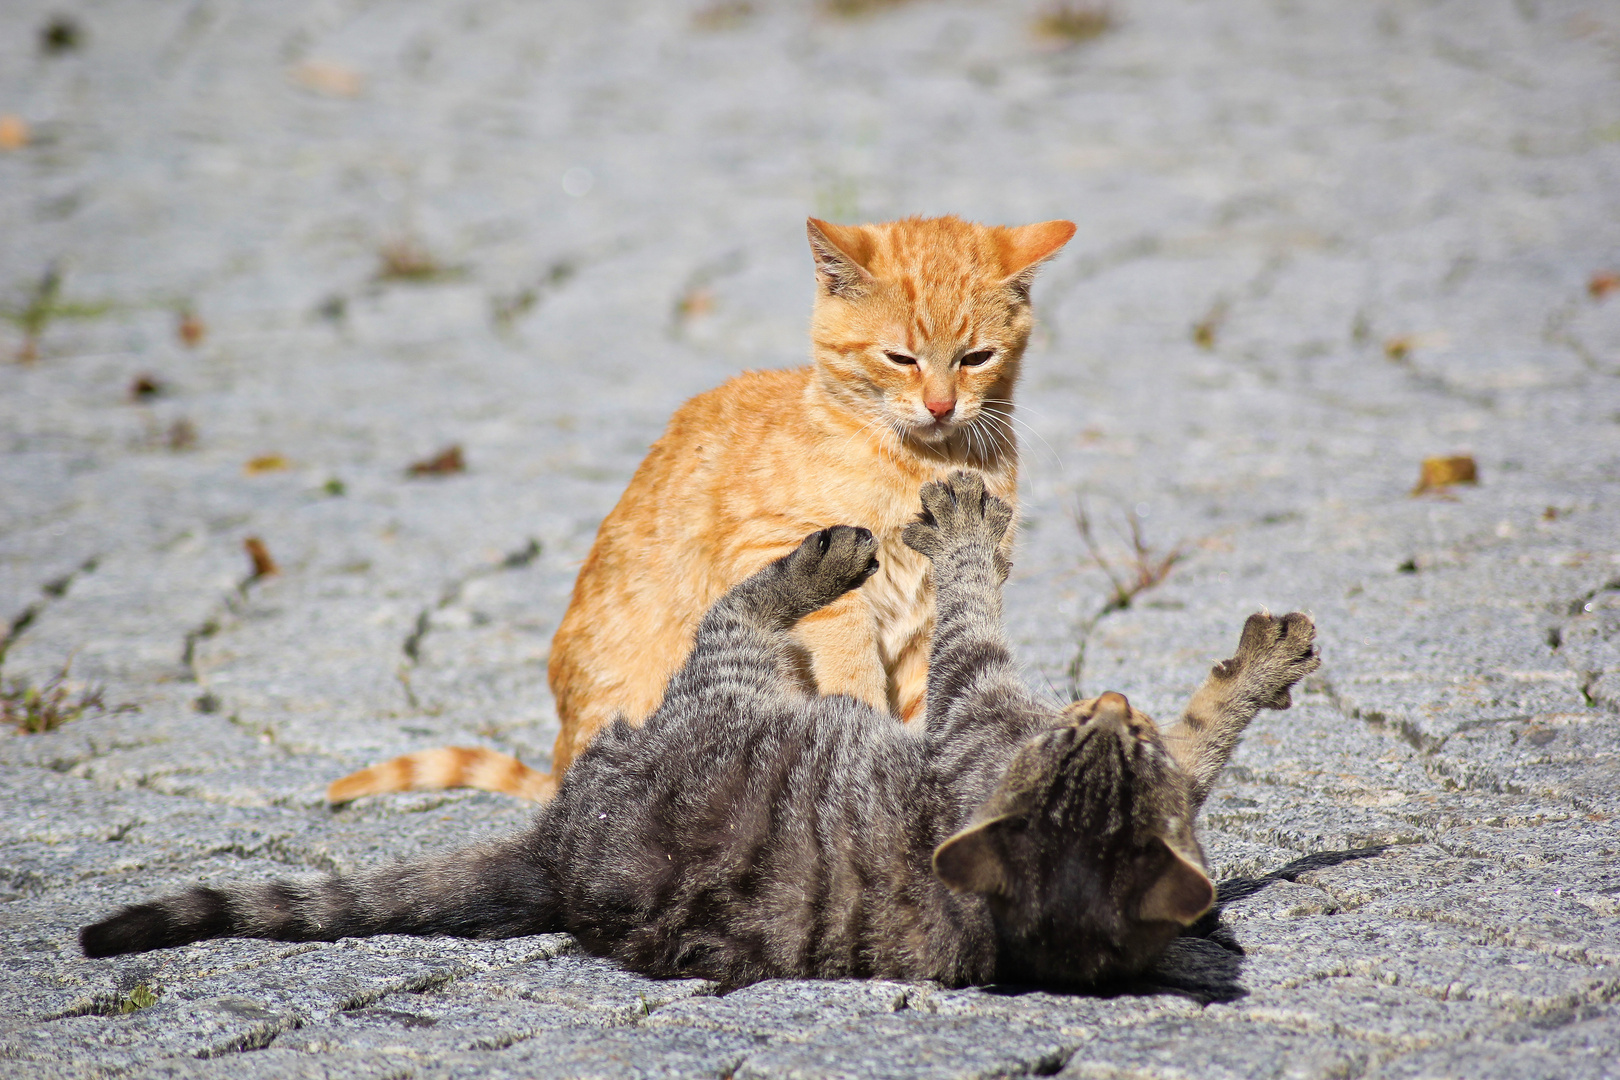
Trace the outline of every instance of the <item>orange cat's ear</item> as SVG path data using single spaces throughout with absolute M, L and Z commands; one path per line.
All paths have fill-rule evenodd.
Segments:
M 1026 300 L 1040 263 L 1056 254 L 1075 234 L 1076 226 L 1068 220 L 1055 220 L 1005 229 L 1000 254 L 1003 270 L 1007 276 L 1006 283 L 1020 298 Z
M 871 256 L 872 241 L 860 226 L 840 226 L 809 217 L 807 221 L 807 232 L 815 263 L 817 276 L 829 295 L 851 297 L 865 291 L 875 280 L 864 264 Z
M 1137 914 L 1142 921 L 1165 921 L 1187 926 L 1197 921 L 1214 903 L 1215 889 L 1202 867 L 1193 859 L 1168 842 L 1161 841 L 1168 857 L 1159 877 L 1145 892 Z

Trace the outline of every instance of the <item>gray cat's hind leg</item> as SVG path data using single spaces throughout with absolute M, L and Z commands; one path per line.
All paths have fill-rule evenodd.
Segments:
M 1195 693 L 1179 722 L 1166 733 L 1164 741 L 1179 765 L 1192 781 L 1192 811 L 1201 807 L 1219 773 L 1231 755 L 1241 735 L 1260 708 L 1287 709 L 1291 704 L 1291 686 L 1319 666 L 1314 624 L 1308 616 L 1297 612 L 1280 617 L 1257 612 L 1246 620 L 1236 655 L 1215 665 L 1201 688 Z

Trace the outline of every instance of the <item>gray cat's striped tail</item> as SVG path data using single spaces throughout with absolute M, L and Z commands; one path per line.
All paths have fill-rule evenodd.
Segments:
M 526 854 L 527 833 L 501 841 L 448 854 L 426 862 L 401 864 L 345 878 L 200 887 L 170 897 L 128 907 L 109 918 L 81 929 L 79 937 L 84 955 L 93 958 L 148 951 L 220 937 L 248 937 L 287 941 L 326 941 L 390 933 L 488 938 L 504 938 L 561 929 L 557 894 L 549 875 Z

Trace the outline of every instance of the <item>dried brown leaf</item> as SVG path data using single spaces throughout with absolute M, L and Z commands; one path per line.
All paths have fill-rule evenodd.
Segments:
M 716 0 L 694 13 L 692 20 L 694 28 L 705 31 L 713 31 L 737 28 L 744 23 L 755 14 L 755 5 L 749 0 Z
M 253 458 L 245 464 L 244 471 L 251 475 L 261 474 L 271 472 L 285 471 L 291 467 L 291 463 L 289 459 L 278 453 L 272 453 Z
M 263 541 L 257 537 L 248 537 L 243 541 L 244 548 L 250 559 L 252 571 L 249 580 L 255 580 L 280 573 L 279 568 Z
M 433 457 L 413 463 L 409 466 L 407 471 L 410 476 L 443 475 L 465 472 L 465 464 L 462 447 L 457 444 L 448 447 Z
M 31 140 L 31 129 L 22 116 L 6 113 L 0 115 L 0 150 L 18 150 L 28 145 Z
M 351 98 L 359 96 L 363 88 L 364 79 L 360 72 L 339 63 L 323 60 L 309 60 L 292 68 L 291 76 L 296 83 L 304 88 L 329 97 Z
M 177 323 L 176 332 L 181 342 L 188 347 L 196 347 L 201 343 L 206 334 L 206 325 L 200 317 L 193 311 L 187 310 L 180 313 Z
M 1427 458 L 1423 460 L 1418 483 L 1410 493 L 1415 496 L 1429 492 L 1439 492 L 1453 485 L 1478 483 L 1478 473 L 1475 459 L 1469 455 L 1453 455 Z
M 149 400 L 164 393 L 167 387 L 165 383 L 157 376 L 147 373 L 143 373 L 135 376 L 129 387 L 129 395 L 132 400 L 139 401 Z
M 818 6 L 824 14 L 845 18 L 856 18 L 870 15 L 899 6 L 908 0 L 820 0 Z
M 173 421 L 168 430 L 166 438 L 166 444 L 171 451 L 179 452 L 192 449 L 196 446 L 198 439 L 198 434 L 195 426 L 189 419 L 182 417 Z
M 1114 17 L 1110 6 L 1103 3 L 1079 3 L 1063 2 L 1050 7 L 1035 20 L 1034 31 L 1038 36 L 1071 45 L 1091 40 L 1108 31 L 1114 24 Z
M 420 243 L 410 238 L 402 238 L 384 244 L 379 251 L 381 264 L 377 275 L 380 280 L 427 282 L 445 275 L 447 271 Z
M 682 321 L 709 314 L 715 308 L 715 300 L 712 291 L 706 288 L 698 287 L 687 292 L 677 301 L 676 310 L 677 318 Z
M 1213 305 L 1204 318 L 1194 324 L 1192 336 L 1195 344 L 1207 351 L 1214 348 L 1219 330 L 1224 322 L 1228 312 L 1227 302 L 1221 301 Z

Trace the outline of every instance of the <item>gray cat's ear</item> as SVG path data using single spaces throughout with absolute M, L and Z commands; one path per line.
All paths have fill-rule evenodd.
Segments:
M 1144 921 L 1165 921 L 1184 926 L 1193 924 L 1214 904 L 1215 888 L 1198 862 L 1169 843 L 1160 840 L 1167 857 L 1159 877 L 1147 890 L 1142 899 L 1137 917 Z
M 1007 276 L 1003 283 L 1021 299 L 1028 300 L 1029 292 L 1041 263 L 1056 254 L 1075 234 L 1076 226 L 1067 220 L 1054 220 L 1006 229 L 1001 255 L 1003 271 Z
M 859 226 L 840 226 L 809 217 L 807 221 L 807 232 L 816 267 L 817 277 L 829 295 L 851 298 L 865 292 L 876 280 L 862 263 L 870 256 L 870 241 Z
M 936 849 L 933 860 L 935 874 L 954 891 L 987 894 L 1004 892 L 1009 884 L 1006 862 L 999 834 L 1006 817 L 999 817 L 967 828 L 949 838 Z

